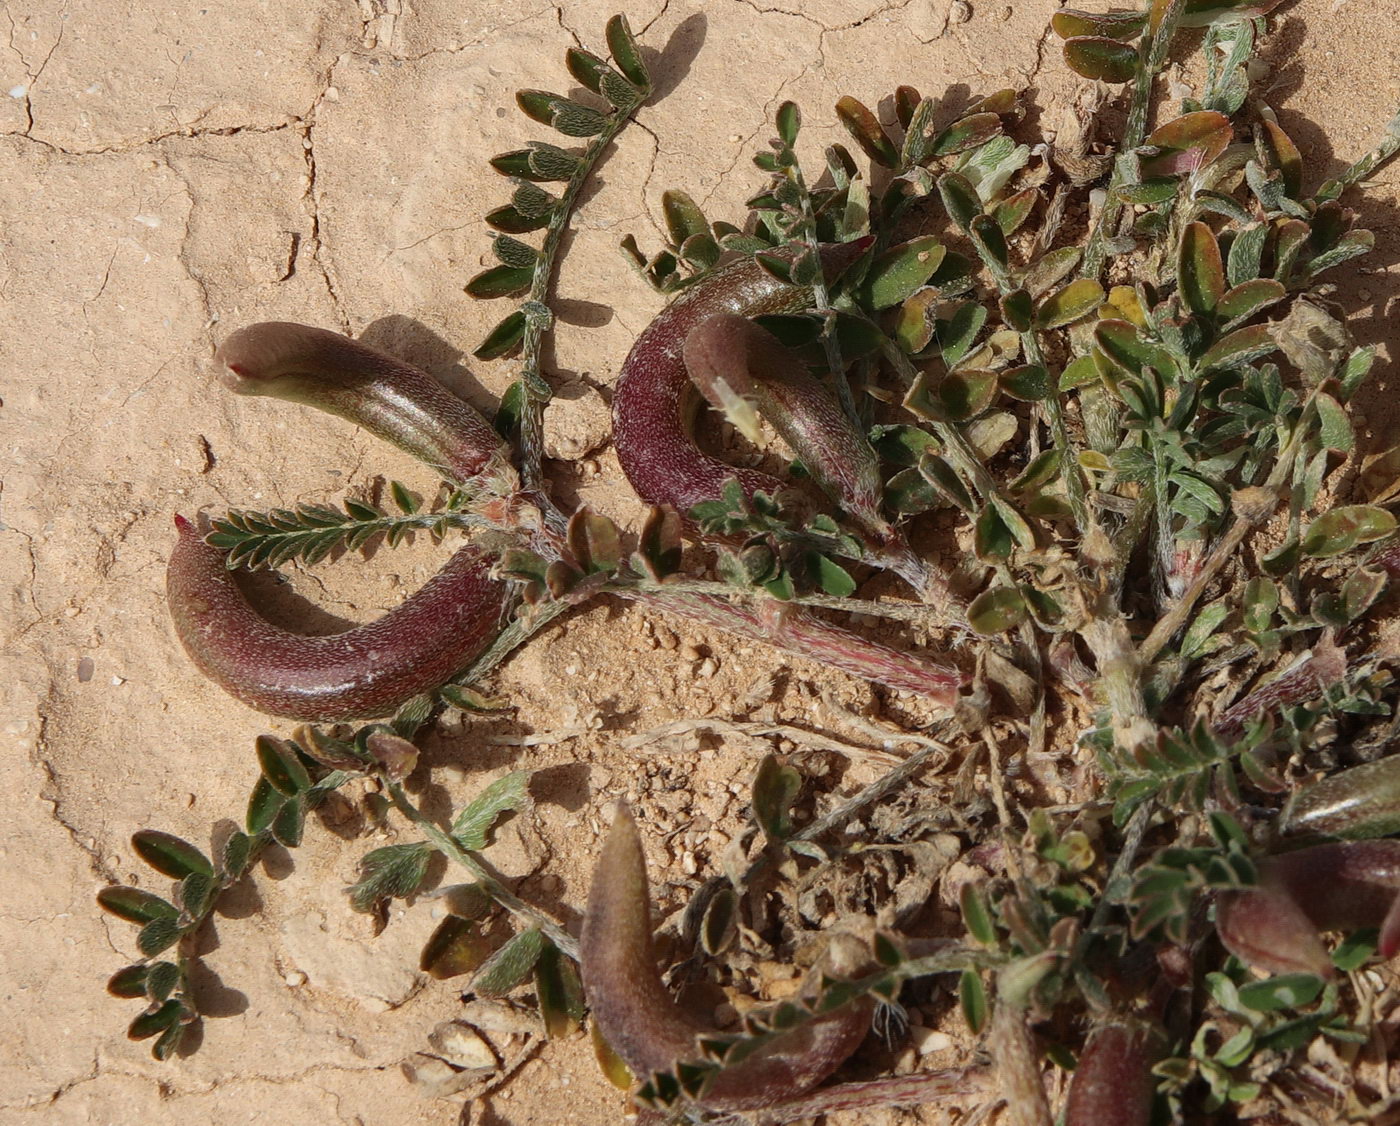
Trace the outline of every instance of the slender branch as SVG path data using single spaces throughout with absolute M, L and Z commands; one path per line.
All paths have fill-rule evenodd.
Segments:
M 1121 143 L 1103 205 L 1088 239 L 1080 272 L 1081 277 L 1099 279 L 1107 256 L 1107 241 L 1115 231 L 1123 208 L 1123 201 L 1118 189 L 1135 180 L 1133 152 L 1142 145 L 1147 133 L 1154 81 L 1166 60 L 1168 49 L 1178 27 L 1185 5 L 1183 0 L 1174 0 L 1156 30 L 1143 41 L 1128 114 Z
M 394 806 L 418 828 L 433 846 L 446 857 L 470 873 L 488 895 L 512 914 L 530 926 L 539 928 L 562 953 L 577 961 L 579 954 L 577 943 L 557 920 L 521 900 L 501 884 L 470 851 L 466 850 L 449 834 L 441 829 L 418 809 L 404 791 L 401 783 L 390 782 L 387 788 Z
M 1273 515 L 1283 487 L 1292 472 L 1294 463 L 1300 451 L 1314 411 L 1318 391 L 1314 390 L 1305 404 L 1291 436 L 1264 486 L 1238 490 L 1234 496 L 1233 506 L 1235 521 L 1207 556 L 1199 573 L 1174 606 L 1158 622 L 1139 649 L 1138 654 L 1143 665 L 1149 664 L 1189 619 L 1198 601 L 1223 566 L 1229 561 L 1248 535 Z
M 823 272 L 819 267 L 811 284 L 814 309 L 823 317 L 822 340 L 832 381 L 843 410 L 854 423 L 860 421 L 835 329 L 835 311 L 832 307 Z M 804 240 L 813 259 L 820 263 L 820 246 L 817 240 L 817 225 L 810 195 L 800 165 L 794 161 L 785 171 L 798 191 L 801 209 Z
M 862 614 L 932 627 L 965 626 L 960 615 L 948 613 L 954 607 L 830 596 L 814 593 L 799 595 L 787 601 L 791 604 L 856 614 Z M 706 580 L 684 580 L 662 584 L 653 584 L 644 579 L 632 580 L 620 578 L 610 583 L 607 589 L 627 593 L 639 590 L 661 593 L 695 593 L 740 600 L 748 604 L 773 605 L 773 596 L 756 590 L 746 590 L 725 582 Z
M 916 1071 L 906 1075 L 845 1083 L 825 1088 L 763 1110 L 755 1112 L 755 1121 L 764 1126 L 776 1126 L 799 1119 L 809 1119 L 846 1110 L 905 1107 L 946 1100 L 953 1096 L 964 1100 L 971 1096 L 986 1097 L 992 1093 L 993 1076 L 987 1069 L 971 1067 L 942 1070 Z
M 554 322 L 548 299 L 558 264 L 560 247 L 583 187 L 591 178 L 604 153 L 645 102 L 645 95 L 627 111 L 619 109 L 608 115 L 604 129 L 591 140 L 553 210 L 543 238 L 525 308 L 526 318 L 519 371 L 524 393 L 520 416 L 521 469 L 523 488 L 528 492 L 545 493 L 542 470 L 543 450 L 543 411 L 552 397 L 552 388 L 541 372 L 540 357 L 544 341 Z
M 516 617 L 505 627 L 486 651 L 464 671 L 452 679 L 452 684 L 471 684 L 484 678 L 497 668 L 512 652 L 563 614 L 574 607 L 572 603 L 560 600 L 541 603 L 533 609 L 527 618 Z
M 1319 193 L 1319 198 L 1335 199 L 1349 187 L 1367 178 L 1381 165 L 1400 153 L 1400 111 L 1387 123 L 1385 136 L 1379 145 L 1356 161 L 1334 180 L 1325 185 Z
M 799 840 L 812 840 L 848 822 L 874 803 L 886 798 L 905 784 L 920 770 L 937 756 L 950 756 L 953 749 L 940 742 L 912 735 L 900 736 L 920 743 L 922 748 L 850 799 L 807 826 L 792 839 Z

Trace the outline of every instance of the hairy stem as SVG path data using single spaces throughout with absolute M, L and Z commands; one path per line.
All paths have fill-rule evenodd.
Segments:
M 466 870 L 490 897 L 523 922 L 542 931 L 563 954 L 575 960 L 579 958 L 578 944 L 557 920 L 525 902 L 504 887 L 496 877 L 483 866 L 473 853 L 465 849 L 448 833 L 441 829 L 417 808 L 398 782 L 391 782 L 386 785 L 393 805 L 419 829 L 433 846 L 448 859 Z
M 592 177 L 605 152 L 645 102 L 644 97 L 628 110 L 616 110 L 607 116 L 603 130 L 590 140 L 553 210 L 544 234 L 525 308 L 526 319 L 519 369 L 524 394 L 519 423 L 522 483 L 526 491 L 544 493 L 545 485 L 542 472 L 543 450 L 543 412 L 552 397 L 552 387 L 542 374 L 540 358 L 545 339 L 553 327 L 553 315 L 548 306 L 548 299 L 560 256 L 560 248 L 582 189 Z
M 1312 419 L 1318 390 L 1314 390 L 1304 405 L 1294 429 L 1265 485 L 1237 490 L 1232 502 L 1235 521 L 1205 559 L 1199 573 L 1172 608 L 1158 622 L 1138 650 L 1143 665 L 1150 664 L 1161 650 L 1188 621 L 1198 601 L 1223 566 L 1230 560 L 1249 534 L 1272 516 L 1277 507 L 1280 494 L 1292 471 Z
M 1107 256 L 1107 242 L 1116 230 L 1124 204 L 1118 190 L 1130 181 L 1133 151 L 1141 146 L 1146 137 L 1154 82 L 1167 57 L 1167 52 L 1185 7 L 1184 0 L 1174 0 L 1167 9 L 1160 23 L 1143 41 L 1127 119 L 1104 202 L 1088 240 L 1080 270 L 1080 277 L 1099 279 Z

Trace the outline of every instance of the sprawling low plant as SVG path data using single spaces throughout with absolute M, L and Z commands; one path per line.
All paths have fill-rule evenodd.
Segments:
M 1143 10 L 1055 14 L 1068 64 L 1127 108 L 1114 136 L 1092 114 L 1045 146 L 1021 136 L 1019 95 L 1007 89 L 968 103 L 896 89 L 888 122 L 851 96 L 835 108 L 862 157 L 833 142 L 815 171 L 799 160 L 800 111 L 785 102 L 770 146 L 754 158 L 767 179 L 737 222 L 710 220 L 682 190 L 663 196 L 669 244 L 649 255 L 629 236 L 622 247 L 670 304 L 634 345 L 615 387 L 614 443 L 627 478 L 653 510 L 634 540 L 602 514 L 560 506 L 542 475 L 543 411 L 553 392 L 540 360 L 561 244 L 582 185 L 652 89 L 643 54 L 621 16 L 607 25 L 611 61 L 572 48 L 567 67 L 586 94 L 519 93 L 522 110 L 565 136 L 491 158 L 515 186 L 509 203 L 487 215 L 498 263 L 466 284 L 474 298 L 521 299 L 474 353 L 519 373 L 491 425 L 408 365 L 327 332 L 288 324 L 255 325 L 229 337 L 218 358 L 232 390 L 288 398 L 339 413 L 434 464 L 446 483 L 432 505 L 393 485 L 394 511 L 358 501 L 216 517 L 203 535 L 187 520 L 170 570 L 171 607 L 190 655 L 227 689 L 270 712 L 312 721 L 288 740 L 262 736 L 246 821 L 208 856 L 185 841 L 144 829 L 135 847 L 178 890 L 103 889 L 101 905 L 139 925 L 140 960 L 112 977 L 111 992 L 148 1003 L 129 1030 L 169 1057 L 200 1017 L 189 976 L 195 937 L 222 890 L 243 878 L 261 848 L 299 843 L 307 812 L 349 779 L 371 775 L 423 839 L 368 852 L 350 905 L 366 912 L 421 891 L 434 849 L 467 873 L 421 967 L 496 997 L 532 979 L 548 1034 L 572 1032 L 589 1007 L 608 1071 L 657 1113 L 750 1113 L 771 1120 L 939 1097 L 1009 1102 L 1014 1122 L 1050 1123 L 1045 1066 L 1074 1068 L 1064 1113 L 1069 1126 L 1148 1122 L 1155 1104 L 1189 1115 L 1286 1099 L 1294 1114 L 1325 1120 L 1338 1097 L 1360 1118 L 1383 1111 L 1389 1087 L 1360 1066 L 1386 1034 L 1361 968 L 1400 947 L 1400 845 L 1380 838 L 1400 830 L 1400 771 L 1389 751 L 1396 685 L 1373 620 L 1400 559 L 1386 506 L 1342 501 L 1339 469 L 1357 448 L 1349 410 L 1376 357 L 1353 339 L 1331 278 L 1374 245 L 1343 200 L 1400 148 L 1400 116 L 1376 150 L 1321 184 L 1248 78 L 1273 0 L 1156 0 Z M 402 783 L 418 764 L 413 739 L 442 707 L 476 712 L 498 705 L 480 687 L 511 650 L 578 605 L 617 596 L 814 658 L 943 706 L 939 737 L 881 730 L 880 739 L 918 748 L 885 779 L 804 826 L 801 772 L 771 755 L 755 775 L 748 868 L 706 882 L 689 905 L 685 938 L 711 961 L 745 943 L 784 956 L 823 923 L 803 896 L 826 887 L 840 931 L 793 998 L 722 1031 L 699 1024 L 654 976 L 648 888 L 636 826 L 623 810 L 599 861 L 581 938 L 504 886 L 480 857 L 500 816 L 528 810 L 528 771 L 512 772 L 466 803 L 445 829 L 418 810 Z M 230 568 L 309 563 L 379 538 L 392 547 L 414 532 L 472 536 L 430 584 L 387 618 L 334 638 L 303 639 L 270 626 L 231 584 Z M 876 1024 L 897 1038 L 901 1006 L 934 1001 L 945 983 L 956 993 L 970 1053 L 958 1069 L 822 1087 Z M 953 836 L 961 853 L 963 935 L 931 933 L 888 882 L 940 879 L 930 841 Z M 785 476 L 729 466 L 695 444 L 695 391 L 745 438 L 786 443 Z M 857 611 L 926 624 L 958 639 L 958 653 L 936 659 L 874 643 L 826 614 Z M 1068 803 L 1038 808 L 1000 776 L 1010 762 L 1068 764 L 1081 750 L 1093 768 Z M 1155 105 L 1153 81 L 1182 43 L 1204 53 L 1201 89 L 1174 108 Z M 986 777 L 992 798 L 941 809 L 953 761 Z M 719 579 L 704 580 L 683 565 L 684 533 L 712 552 Z M 899 576 L 904 598 L 855 598 L 872 569 Z M 934 523 L 965 550 L 956 569 L 928 550 Z M 486 921 L 504 908 L 519 924 L 502 946 L 488 943 Z M 1320 1083 L 1317 1058 L 1345 1062 Z

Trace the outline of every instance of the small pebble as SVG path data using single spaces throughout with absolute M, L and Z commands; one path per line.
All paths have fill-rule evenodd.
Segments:
M 76 673 L 79 683 L 86 683 L 90 681 L 93 675 L 94 669 L 94 662 L 92 658 L 84 656 L 78 661 Z
M 707 679 L 713 676 L 718 670 L 718 665 L 714 658 L 708 657 L 699 663 L 695 676 L 700 679 Z
M 921 1056 L 933 1054 L 953 1047 L 953 1040 L 951 1036 L 940 1031 L 919 1026 L 911 1026 L 909 1030 L 910 1038 L 914 1048 Z
M 284 984 L 290 988 L 296 988 L 305 985 L 308 979 L 305 973 L 299 970 L 295 970 L 287 973 L 284 977 Z
M 971 5 L 964 0 L 953 0 L 949 10 L 949 22 L 955 24 L 967 23 L 972 17 Z
M 427 1039 L 438 1055 L 454 1066 L 469 1070 L 488 1070 L 497 1067 L 497 1059 L 490 1046 L 481 1035 L 468 1025 L 449 1021 L 438 1025 Z

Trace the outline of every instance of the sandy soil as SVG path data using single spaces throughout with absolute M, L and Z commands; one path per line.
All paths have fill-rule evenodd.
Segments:
M 358 857 L 393 834 L 346 841 L 316 824 L 296 854 L 274 857 L 216 922 L 207 960 L 214 1011 L 197 1054 L 162 1065 L 122 1035 L 137 1006 L 106 997 L 102 982 L 133 956 L 134 929 L 94 908 L 94 891 L 112 881 L 161 887 L 131 853 L 130 833 L 152 825 L 205 842 L 211 822 L 238 816 L 254 774 L 253 735 L 290 730 L 233 702 L 191 668 L 169 628 L 161 590 L 173 513 L 336 500 L 384 475 L 430 488 L 422 469 L 337 420 L 221 393 L 200 369 L 224 334 L 252 320 L 288 319 L 334 327 L 401 351 L 485 406 L 508 384 L 509 368 L 462 361 L 504 310 L 465 298 L 461 285 L 490 259 L 479 216 L 507 195 L 484 158 L 546 133 L 513 110 L 516 87 L 564 88 L 563 48 L 599 44 L 608 6 L 420 0 L 114 4 L 109 0 L 10 0 L 1 54 L 0 365 L 3 786 L 14 802 L 0 825 L 0 978 L 7 1030 L 0 1034 L 0 1123 L 448 1124 L 459 1120 L 460 1101 L 427 1098 L 397 1068 L 458 1005 L 457 992 L 415 973 L 417 949 L 435 922 L 430 902 L 397 911 L 380 938 L 343 905 Z M 830 106 L 844 92 L 872 103 L 905 81 L 924 89 L 1026 87 L 1050 123 L 1076 85 L 1044 30 L 1055 0 L 973 0 L 966 22 L 950 22 L 948 0 L 884 4 L 823 0 L 782 7 L 738 0 L 647 3 L 629 13 L 656 60 L 663 95 L 623 138 L 583 211 L 562 280 L 563 320 L 550 366 L 569 397 L 550 422 L 588 460 L 554 466 L 560 488 L 627 522 L 638 514 L 605 441 L 597 398 L 658 303 L 614 249 L 625 232 L 657 246 L 660 190 L 682 185 L 717 216 L 735 217 L 760 178 L 747 162 L 782 98 L 802 103 L 809 146 L 839 137 Z M 510 831 L 493 856 L 527 893 L 576 920 L 603 804 L 624 793 L 644 809 L 655 878 L 669 906 L 713 866 L 736 822 L 760 743 L 635 752 L 621 738 L 690 714 L 823 723 L 825 702 L 905 715 L 863 684 L 618 605 L 598 605 L 533 642 L 499 676 L 499 690 L 518 707 L 510 719 L 445 727 L 428 741 L 434 810 L 520 765 L 539 772 L 537 832 Z M 1305 0 L 1286 7 L 1269 50 L 1281 120 L 1325 172 L 1362 153 L 1400 101 L 1400 0 Z M 580 1039 L 548 1046 L 469 1120 L 499 1124 L 611 1122 L 625 1112 Z M 426 549 L 292 575 L 295 590 L 341 620 L 365 620 L 422 582 L 435 564 Z M 1399 174 L 1392 168 L 1362 209 L 1377 249 L 1347 292 L 1362 304 L 1361 336 L 1382 341 L 1400 293 Z M 1369 452 L 1388 447 L 1396 370 L 1385 363 L 1364 404 Z M 850 790 L 877 769 L 857 762 L 841 783 Z

